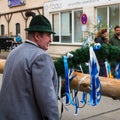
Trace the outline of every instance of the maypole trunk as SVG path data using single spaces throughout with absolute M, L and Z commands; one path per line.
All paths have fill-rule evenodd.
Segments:
M 99 77 L 101 83 L 102 89 L 102 95 L 105 96 L 110 97 L 116 99 L 120 99 L 120 78 L 119 80 L 117 79 L 110 78 L 104 77 Z M 72 74 L 77 76 L 72 80 L 70 84 L 72 89 L 77 89 L 75 90 L 83 91 L 88 93 L 90 90 L 90 79 L 91 79 L 89 74 L 85 74 L 78 72 L 74 72 L 74 74 Z M 6 60 L 0 59 L 0 73 L 3 73 Z
M 120 79 L 116 79 L 105 77 L 100 77 L 99 75 L 100 83 L 101 81 L 102 91 L 102 95 L 105 96 L 110 97 L 114 99 L 120 99 Z M 85 74 L 78 72 L 74 72 L 74 76 L 75 74 L 76 76 L 71 82 L 71 88 L 82 91 L 87 92 L 89 92 L 90 88 L 90 79 L 91 79 L 89 74 Z
M 2 59 L 0 59 L 0 73 L 3 73 L 6 60 Z

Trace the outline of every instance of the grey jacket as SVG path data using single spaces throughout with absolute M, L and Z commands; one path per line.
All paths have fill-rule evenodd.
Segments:
M 27 42 L 26 42 L 14 49 L 9 55 L 7 59 L 4 71 L 3 78 L 3 82 L 1 91 L 0 96 L 0 120 L 59 120 L 58 108 L 57 95 L 58 80 L 55 68 L 52 60 L 50 56 L 44 51 L 37 46 L 31 43 Z

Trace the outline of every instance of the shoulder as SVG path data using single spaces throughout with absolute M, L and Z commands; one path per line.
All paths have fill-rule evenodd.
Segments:
M 44 52 L 40 53 L 37 53 L 39 54 L 35 57 L 37 58 L 34 60 L 39 62 L 40 61 L 46 63 L 46 64 L 51 63 L 52 63 L 52 59 L 50 55 Z
M 118 38 L 116 37 L 115 33 L 110 39 L 110 41 L 112 41 Z
M 100 43 L 101 43 L 102 39 L 102 37 L 100 36 L 96 38 L 95 37 L 95 42 Z

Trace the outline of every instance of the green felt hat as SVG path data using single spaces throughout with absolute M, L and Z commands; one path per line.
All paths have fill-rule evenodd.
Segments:
M 54 34 L 56 33 L 52 31 L 52 29 L 51 25 L 49 21 L 45 16 L 41 15 L 37 15 L 33 17 L 30 23 L 29 28 L 24 29 L 27 31 L 36 32 L 48 32 Z

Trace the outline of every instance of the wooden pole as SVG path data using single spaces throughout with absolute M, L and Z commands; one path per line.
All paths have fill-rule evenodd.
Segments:
M 120 99 L 120 78 L 119 80 L 117 79 L 110 78 L 104 77 L 99 77 L 101 83 L 102 89 L 102 95 L 105 96 L 110 97 L 114 99 Z M 85 74 L 78 72 L 74 72 L 74 74 L 72 74 L 77 76 L 72 80 L 70 84 L 72 89 L 77 89 L 75 90 L 83 91 L 88 93 L 90 89 L 90 76 L 89 74 Z M 3 73 L 6 60 L 0 59 L 0 73 Z
M 117 79 L 110 78 L 104 77 L 99 77 L 101 83 L 102 89 L 102 95 L 105 96 L 110 97 L 114 99 L 120 99 L 120 78 L 119 80 Z M 90 76 L 89 74 L 85 74 L 78 72 L 74 72 L 74 76 L 75 74 L 76 76 L 71 82 L 71 88 L 82 91 L 87 92 L 89 92 L 90 88 L 89 90 L 90 86 Z
M 2 59 L 0 59 L 0 73 L 3 73 L 6 60 Z

